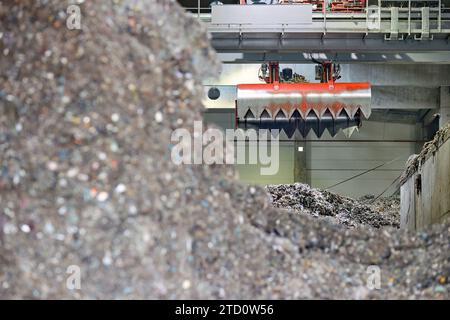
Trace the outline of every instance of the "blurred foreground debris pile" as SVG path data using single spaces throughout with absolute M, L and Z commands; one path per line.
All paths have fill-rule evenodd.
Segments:
M 227 166 L 187 165 L 177 166 L 170 161 L 170 135 L 176 127 L 192 128 L 194 120 L 200 119 L 202 90 L 201 79 L 216 72 L 218 67 L 204 29 L 173 0 L 137 1 L 86 1 L 80 5 L 82 11 L 81 30 L 68 30 L 65 26 L 66 2 L 53 0 L 1 1 L 0 13 L 0 298 L 192 298 L 413 298 L 448 298 L 450 269 L 449 226 L 443 226 L 418 234 L 369 228 L 353 229 L 273 207 L 268 194 L 261 188 L 243 186 L 236 182 L 233 169 Z M 376 264 L 381 270 L 381 289 L 372 291 L 367 285 L 367 267 Z M 68 271 L 80 269 L 80 289 L 67 287 Z

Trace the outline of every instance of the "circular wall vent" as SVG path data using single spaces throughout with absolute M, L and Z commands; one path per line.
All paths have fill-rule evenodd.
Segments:
M 213 100 L 217 100 L 220 96 L 220 91 L 218 88 L 214 87 L 213 87 L 208 90 L 208 95 L 209 99 Z

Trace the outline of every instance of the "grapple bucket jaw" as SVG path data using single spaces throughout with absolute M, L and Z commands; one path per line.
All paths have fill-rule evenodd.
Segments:
M 245 129 L 252 128 L 278 129 L 284 131 L 288 138 L 296 137 L 299 133 L 303 138 L 312 130 L 320 138 L 326 128 L 333 137 L 341 129 L 352 127 L 359 127 L 363 118 L 369 118 L 371 111 L 370 105 L 371 95 L 370 84 L 366 82 L 356 83 L 338 83 L 334 82 L 320 83 L 288 83 L 242 84 L 237 86 L 236 114 L 238 126 Z

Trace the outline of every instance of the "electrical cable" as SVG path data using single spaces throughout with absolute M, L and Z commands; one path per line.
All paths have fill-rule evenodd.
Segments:
M 378 199 L 391 187 L 398 181 L 396 180 L 399 180 L 402 175 L 401 173 L 396 179 L 394 179 L 392 183 L 385 189 L 384 189 L 382 193 L 381 193 L 371 201 L 369 202 L 372 203 L 374 202 Z
M 349 178 L 337 183 L 326 188 L 324 189 L 327 190 L 333 188 L 339 185 L 354 179 L 367 173 L 375 170 L 383 166 L 392 163 L 402 157 L 400 156 L 399 156 L 387 162 L 385 162 L 377 166 L 367 170 L 359 174 L 353 176 Z

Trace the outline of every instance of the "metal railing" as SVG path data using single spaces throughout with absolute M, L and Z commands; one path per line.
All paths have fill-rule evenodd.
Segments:
M 391 22 L 393 18 L 392 12 L 394 11 L 399 15 L 394 18 L 408 21 L 407 22 L 407 33 L 409 37 L 412 32 L 412 21 L 423 19 L 424 9 L 427 9 L 428 17 L 428 22 L 433 22 L 436 26 L 433 31 L 442 32 L 442 14 L 446 9 L 442 7 L 442 1 L 440 0 L 377 0 L 377 5 L 369 6 L 369 1 L 366 2 L 366 21 L 368 29 L 376 30 L 381 28 L 382 21 L 386 21 Z M 376 12 L 377 24 L 373 25 L 373 13 Z M 423 6 L 414 6 L 415 3 L 419 3 Z M 428 30 L 432 31 L 431 26 Z M 406 7 L 402 6 L 406 3 Z
M 398 19 L 398 33 L 410 36 L 413 34 L 440 33 L 450 33 L 450 8 L 445 8 L 442 4 L 442 0 L 370 0 L 366 1 L 366 7 L 361 10 L 356 10 L 352 12 L 331 11 L 331 6 L 327 6 L 332 0 L 324 0 L 326 10 L 313 12 L 313 22 L 321 23 L 323 34 L 333 30 L 334 22 L 357 21 L 366 25 L 366 33 L 394 33 L 392 21 L 392 17 L 393 7 L 398 9 Z M 211 22 L 211 6 L 201 7 L 201 0 L 198 0 L 197 7 L 189 7 L 185 8 L 200 20 L 206 22 Z M 443 24 L 443 18 L 444 14 L 446 24 L 444 29 Z M 427 29 L 424 29 L 423 23 L 427 23 Z M 423 14 L 427 14 L 427 19 L 423 19 Z

